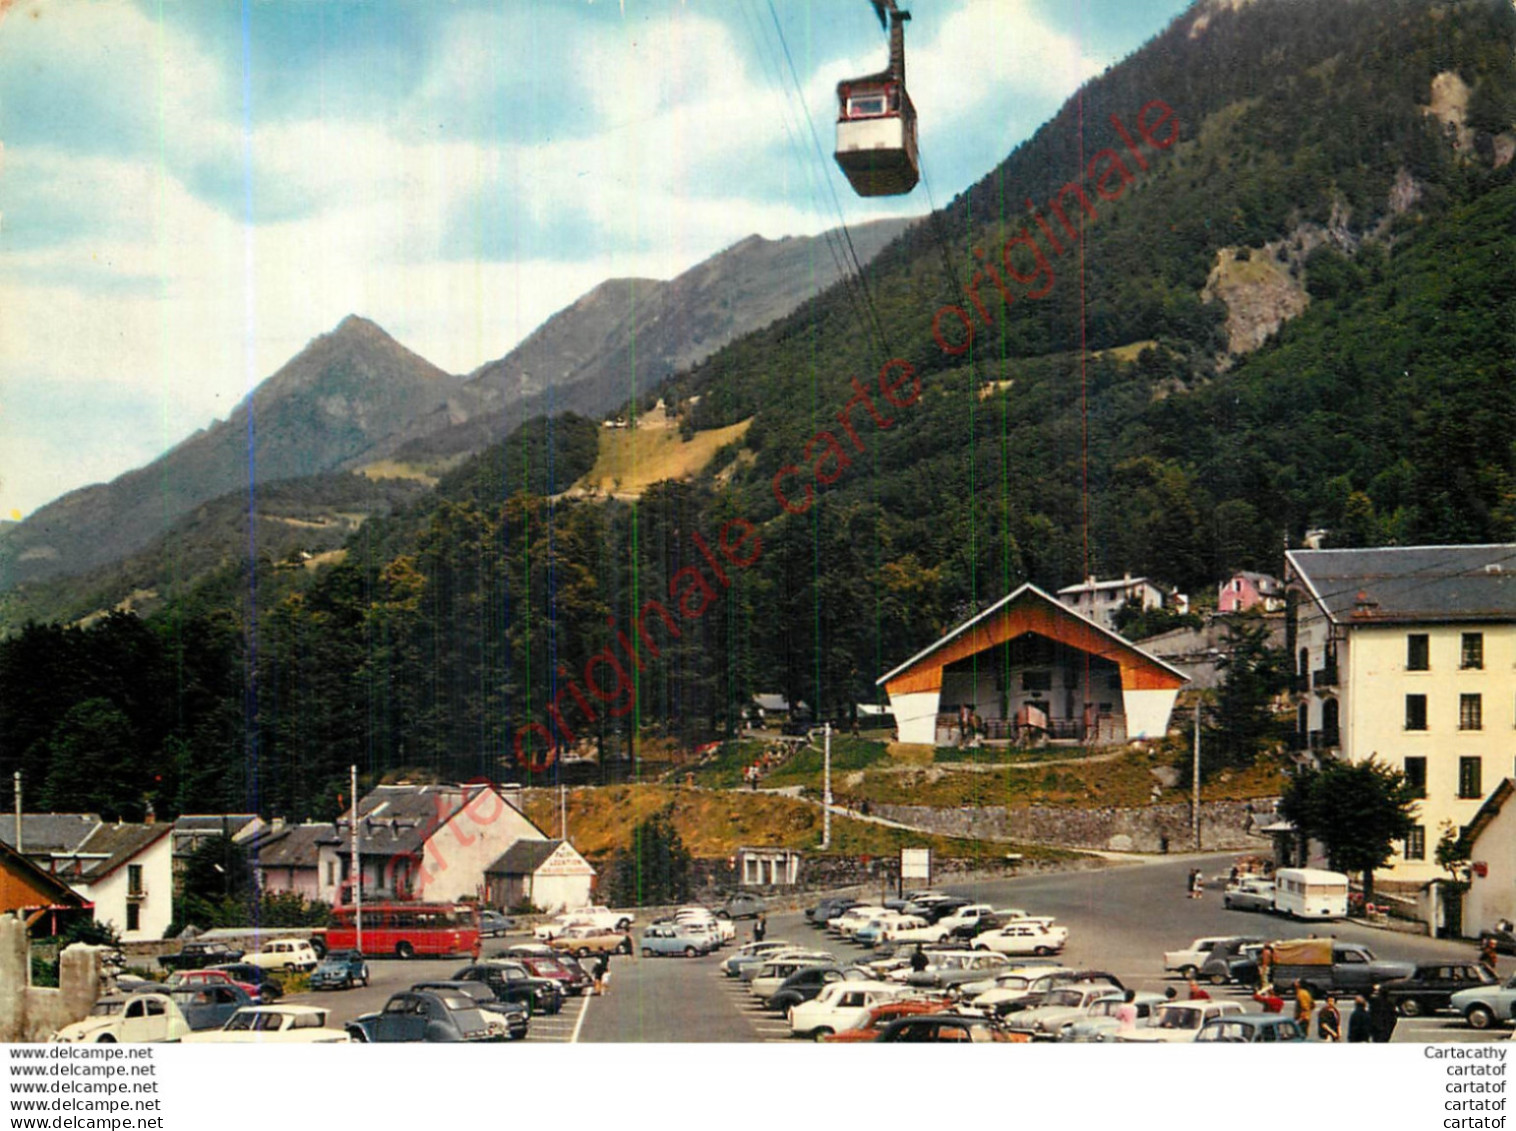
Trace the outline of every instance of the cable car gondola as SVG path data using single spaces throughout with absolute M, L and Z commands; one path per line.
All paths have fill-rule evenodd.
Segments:
M 863 197 L 908 194 L 919 180 L 915 111 L 905 85 L 903 24 L 911 15 L 896 8 L 894 0 L 871 0 L 882 23 L 887 23 L 890 39 L 890 68 L 876 74 L 845 80 L 837 85 L 839 105 L 835 159 L 856 193 Z

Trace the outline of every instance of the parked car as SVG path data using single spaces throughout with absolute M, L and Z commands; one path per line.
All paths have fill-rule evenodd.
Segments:
M 490 960 L 464 967 L 452 976 L 451 980 L 476 982 L 488 987 L 498 1001 L 519 1003 L 526 1006 L 530 1013 L 557 1014 L 562 1010 L 564 995 L 560 983 L 554 980 L 536 977 L 518 962 L 506 960 Z
M 1481 966 L 1471 963 L 1418 963 L 1410 977 L 1385 983 L 1384 988 L 1403 1016 L 1412 1017 L 1449 1008 L 1452 994 L 1467 989 L 1482 989 L 1496 985 L 1498 980 Z
M 532 976 L 556 980 L 566 996 L 580 996 L 593 985 L 593 979 L 568 955 L 545 955 L 523 954 L 514 957 L 513 961 L 519 962 Z
M 157 963 L 166 971 L 197 969 L 213 965 L 237 962 L 244 957 L 244 951 L 218 942 L 190 942 L 184 944 L 176 954 L 159 956 Z
M 170 995 L 193 1032 L 221 1028 L 237 1010 L 256 1004 L 255 1000 L 240 987 L 230 982 L 190 982 L 171 989 Z
M 1253 911 L 1273 912 L 1275 888 L 1273 881 L 1259 877 L 1244 876 L 1224 889 L 1223 904 L 1224 908 Z
M 158 992 L 139 992 L 131 994 L 116 993 L 105 995 L 95 1002 L 86 1018 L 63 1027 L 50 1038 L 53 1043 L 128 1043 L 177 1041 L 191 1033 L 191 1027 L 171 995 Z
M 913 1043 L 976 1043 L 1009 1041 L 1014 1039 L 984 1018 L 950 1014 L 924 1014 L 900 1018 L 892 1022 L 882 1030 L 876 1040 L 882 1043 L 906 1042 Z
M 278 1000 L 283 994 L 283 985 L 264 968 L 245 962 L 214 966 L 207 969 L 224 973 L 233 981 L 249 990 L 251 996 L 265 1004 Z
M 739 970 L 739 979 L 750 987 L 753 981 L 769 971 L 771 964 L 781 962 L 801 964 L 838 964 L 836 957 L 828 951 L 800 948 L 795 948 L 790 950 L 773 952 L 763 957 L 759 963 L 744 965 Z
M 1026 955 L 1045 956 L 1061 952 L 1066 945 L 1069 931 L 1066 927 L 1052 925 L 1042 920 L 1029 919 L 1025 921 L 1015 921 L 1000 929 L 987 932 L 974 940 L 973 945 L 976 950 L 988 950 L 1004 955 L 1022 956 Z
M 792 1008 L 817 997 L 823 989 L 832 984 L 844 981 L 845 976 L 841 968 L 834 966 L 815 966 L 798 970 L 783 982 L 765 1001 L 766 1008 L 779 1013 L 785 1013 Z
M 769 910 L 767 902 L 754 893 L 740 892 L 729 897 L 723 906 L 728 916 L 733 919 L 754 918 Z
M 631 954 L 633 949 L 630 935 L 621 932 L 605 931 L 597 927 L 584 926 L 570 928 L 552 940 L 551 945 L 555 950 L 569 953 L 580 958 L 603 954 Z
M 1271 976 L 1275 986 L 1291 986 L 1297 979 L 1318 997 L 1330 992 L 1365 993 L 1375 985 L 1410 976 L 1415 966 L 1408 962 L 1378 959 L 1371 950 L 1359 944 L 1326 938 L 1280 940 L 1273 944 L 1276 960 Z
M 1039 1006 L 1011 1015 L 1006 1025 L 1012 1032 L 1024 1032 L 1039 1040 L 1055 1040 L 1061 1036 L 1064 1029 L 1085 1017 L 1092 1006 L 1099 1001 L 1121 1001 L 1124 996 L 1123 992 L 1100 984 L 1085 983 L 1060 987 L 1050 991 Z
M 322 1008 L 295 1004 L 246 1006 L 236 1011 L 221 1028 L 188 1034 L 182 1039 L 185 1044 L 249 1043 L 292 1044 L 316 1044 L 349 1043 L 351 1038 L 346 1030 L 327 1027 L 328 1011 Z
M 1126 1003 L 1126 995 L 1123 993 L 1098 1000 L 1088 1009 L 1085 1016 L 1062 1030 L 1057 1038 L 1061 1041 L 1080 1043 L 1101 1043 L 1111 1041 L 1122 1029 L 1116 1012 Z M 1136 1026 L 1140 1028 L 1150 1025 L 1155 1018 L 1157 1009 L 1170 1000 L 1163 994 L 1145 992 L 1134 994 L 1130 1002 L 1135 1012 Z
M 655 924 L 645 928 L 639 943 L 642 955 L 648 957 L 663 955 L 681 955 L 692 957 L 707 954 L 717 948 L 714 939 L 707 933 L 696 933 L 680 925 L 668 924 Z
M 274 939 L 269 941 L 256 953 L 245 957 L 246 962 L 266 969 L 296 972 L 307 972 L 315 969 L 320 959 L 307 939 Z
M 457 992 L 439 991 L 404 991 L 393 995 L 379 1012 L 363 1015 L 347 1024 L 347 1031 L 354 1041 L 363 1043 L 496 1041 L 504 1039 L 500 1032 L 491 1028 L 473 998 Z
M 743 944 L 737 951 L 723 960 L 718 968 L 727 976 L 733 978 L 737 977 L 741 966 L 748 962 L 760 961 L 762 956 L 789 948 L 790 944 L 783 940 L 767 940 Z
M 1199 980 L 1215 985 L 1238 983 L 1245 985 L 1254 985 L 1257 981 L 1256 954 L 1266 940 L 1259 936 L 1236 936 L 1216 943 L 1207 956 L 1194 976 Z
M 805 911 L 805 915 L 811 926 L 820 927 L 825 927 L 829 920 L 851 907 L 858 905 L 863 901 L 846 897 L 828 897 L 821 900 L 815 905 Z
M 1211 936 L 1197 938 L 1187 947 L 1164 954 L 1164 971 L 1178 972 L 1184 978 L 1197 976 L 1201 966 L 1216 946 L 1236 936 Z
M 1512 976 L 1506 983 L 1462 990 L 1452 993 L 1449 1003 L 1450 1007 L 1462 1016 L 1473 1029 L 1484 1030 L 1516 1020 L 1516 976 Z
M 427 980 L 410 986 L 413 992 L 432 992 L 461 994 L 472 999 L 477 1007 L 483 1012 L 486 1022 L 512 1040 L 524 1039 L 528 1034 L 530 1009 L 519 1001 L 499 1000 L 489 986 L 475 980 Z
M 233 984 L 244 992 L 250 1000 L 257 1001 L 260 996 L 259 984 L 249 982 L 243 982 L 234 978 L 222 967 L 184 971 L 178 971 L 169 976 L 166 985 L 169 990 L 218 984 Z
M 952 1004 L 948 999 L 939 997 L 925 998 L 912 997 L 887 1001 L 866 1010 L 861 1017 L 852 1027 L 816 1037 L 824 1043 L 857 1043 L 875 1040 L 881 1031 L 895 1020 L 909 1016 L 940 1013 L 946 1011 Z
M 369 985 L 370 973 L 366 960 L 357 951 L 335 951 L 328 954 L 319 964 L 310 977 L 309 985 L 312 990 L 329 989 L 348 989 L 358 984 L 365 986 Z
M 892 977 L 913 986 L 935 988 L 946 988 L 991 977 L 1010 966 L 1010 960 L 1004 955 L 989 951 L 940 951 L 930 955 L 928 967 L 921 971 L 897 971 Z
M 767 1003 L 780 988 L 794 975 L 802 970 L 815 968 L 833 970 L 840 974 L 840 968 L 833 960 L 810 958 L 797 958 L 767 962 L 749 983 L 750 993 L 760 1002 Z
M 816 997 L 789 1008 L 788 1019 L 792 1035 L 817 1040 L 840 1031 L 850 1029 L 866 1018 L 873 1007 L 897 1000 L 910 991 L 900 985 L 875 981 L 841 980 L 824 986 Z
M 1269 1043 L 1306 1041 L 1307 1037 L 1293 1018 L 1282 1014 L 1254 1013 L 1210 1018 L 1194 1036 L 1195 1043 L 1227 1042 L 1232 1043 Z
M 1227 1020 L 1245 1014 L 1241 1002 L 1226 1000 L 1170 1001 L 1156 1008 L 1150 1026 L 1128 1034 L 1116 1035 L 1113 1039 L 1120 1042 L 1145 1043 L 1180 1043 L 1193 1041 L 1204 1026 L 1215 1020 Z
M 547 924 L 541 925 L 534 930 L 535 937 L 542 941 L 548 941 L 570 925 L 587 925 L 625 933 L 636 920 L 635 914 L 628 911 L 614 911 L 607 907 L 598 905 L 592 905 L 562 912 Z
M 479 929 L 481 937 L 499 937 L 516 928 L 516 921 L 492 909 L 481 909 L 479 913 Z

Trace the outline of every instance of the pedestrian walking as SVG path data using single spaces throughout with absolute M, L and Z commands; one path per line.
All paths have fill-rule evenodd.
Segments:
M 1315 1003 L 1309 988 L 1301 981 L 1297 979 L 1293 985 L 1295 1002 L 1293 1016 L 1302 1033 L 1308 1036 L 1310 1029 L 1310 1025 Z
M 1335 996 L 1329 994 L 1318 1016 L 1317 1023 L 1317 1034 L 1320 1041 L 1339 1042 L 1342 1036 L 1341 1029 L 1341 1015 L 1336 1002 Z
M 1375 986 L 1368 1005 L 1370 1036 L 1373 1043 L 1387 1043 L 1391 1041 L 1398 1019 L 1396 1006 L 1387 989 L 1382 984 Z
M 1371 1030 L 1368 1003 L 1361 994 L 1354 998 L 1354 1008 L 1348 1019 L 1347 1036 L 1347 1043 L 1366 1043 L 1370 1041 L 1371 1035 Z
M 476 964 L 479 962 L 482 954 L 482 943 L 477 937 L 473 943 L 470 950 L 471 961 Z
M 604 996 L 609 977 L 609 955 L 602 952 L 595 962 L 592 969 L 593 987 L 593 993 L 597 996 Z
M 925 970 L 928 964 L 928 960 L 924 953 L 922 944 L 918 942 L 910 958 L 910 966 L 913 973 L 919 973 Z
M 755 942 L 762 942 L 766 936 L 766 915 L 760 912 L 756 919 L 753 931 L 753 938 Z
M 1261 1004 L 1263 1013 L 1282 1013 L 1284 1002 L 1273 990 L 1271 986 L 1262 986 L 1252 995 L 1253 999 Z

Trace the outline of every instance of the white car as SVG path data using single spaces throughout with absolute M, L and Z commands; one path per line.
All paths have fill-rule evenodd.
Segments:
M 327 1027 L 328 1011 L 318 1007 L 290 1004 L 242 1007 L 232 1015 L 221 1029 L 188 1034 L 181 1043 L 249 1043 L 292 1044 L 351 1043 L 351 1038 L 345 1030 Z
M 1065 1029 L 1087 1016 L 1090 1008 L 1098 1002 L 1124 999 L 1124 992 L 1107 984 L 1077 983 L 1050 990 L 1039 1006 L 1011 1015 L 1006 1025 L 1013 1031 L 1029 1033 L 1036 1039 L 1058 1039 Z
M 1237 936 L 1215 936 L 1197 938 L 1186 948 L 1164 954 L 1164 971 L 1176 971 L 1186 978 L 1196 975 L 1209 956 L 1211 951 L 1215 946 Z
M 736 940 L 736 925 L 730 918 L 717 915 L 705 907 L 689 906 L 677 909 L 674 917 L 676 922 L 682 926 L 697 925 L 705 929 L 713 929 L 717 946 Z
M 1069 933 L 1068 928 L 1031 920 L 1024 922 L 1013 922 L 998 930 L 992 930 L 974 938 L 975 950 L 988 950 L 1006 955 L 1023 956 L 1027 955 L 1044 956 L 1061 952 L 1066 945 Z
M 274 939 L 266 943 L 258 952 L 246 956 L 240 961 L 267 970 L 306 972 L 314 970 L 319 963 L 319 959 L 310 942 L 304 939 Z
M 827 928 L 829 932 L 845 938 L 851 937 L 852 933 L 874 919 L 887 914 L 887 908 L 871 905 L 864 905 L 848 909 L 842 915 L 827 921 Z
M 546 924 L 539 925 L 534 931 L 534 937 L 542 941 L 549 941 L 561 934 L 563 929 L 571 925 L 595 926 L 607 931 L 627 932 L 636 919 L 634 914 L 628 911 L 616 911 L 601 905 L 593 905 L 562 912 Z
M 1131 1033 L 1114 1036 L 1114 1040 L 1125 1043 L 1177 1043 L 1192 1042 L 1203 1025 L 1213 1018 L 1248 1012 L 1240 1002 L 1217 1000 L 1188 1000 L 1169 1002 L 1156 1008 L 1148 1025 Z
M 1272 880 L 1260 877 L 1243 876 L 1235 884 L 1228 884 L 1224 890 L 1223 901 L 1224 908 L 1268 912 L 1274 911 L 1275 885 Z
M 832 961 L 814 958 L 798 958 L 767 962 L 749 984 L 751 994 L 761 1001 L 767 1001 L 790 976 L 803 969 L 820 966 L 836 966 Z
M 95 1002 L 88 1017 L 65 1026 L 49 1039 L 55 1043 L 131 1043 L 179 1041 L 190 1033 L 190 1027 L 175 1001 L 169 995 L 153 992 L 140 992 L 132 994 L 107 994 Z
M 991 904 L 968 904 L 955 912 L 938 920 L 935 926 L 944 933 L 950 933 L 958 927 L 974 924 L 980 919 L 997 914 Z
M 824 1036 L 852 1028 L 876 1006 L 909 994 L 909 989 L 899 984 L 875 981 L 842 981 L 825 986 L 814 999 L 791 1007 L 787 1014 L 792 1035 L 819 1040 Z

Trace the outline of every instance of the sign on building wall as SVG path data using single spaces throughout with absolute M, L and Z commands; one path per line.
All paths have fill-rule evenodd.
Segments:
M 554 851 L 533 874 L 539 877 L 564 876 L 591 876 L 595 874 L 593 868 L 566 843 Z

